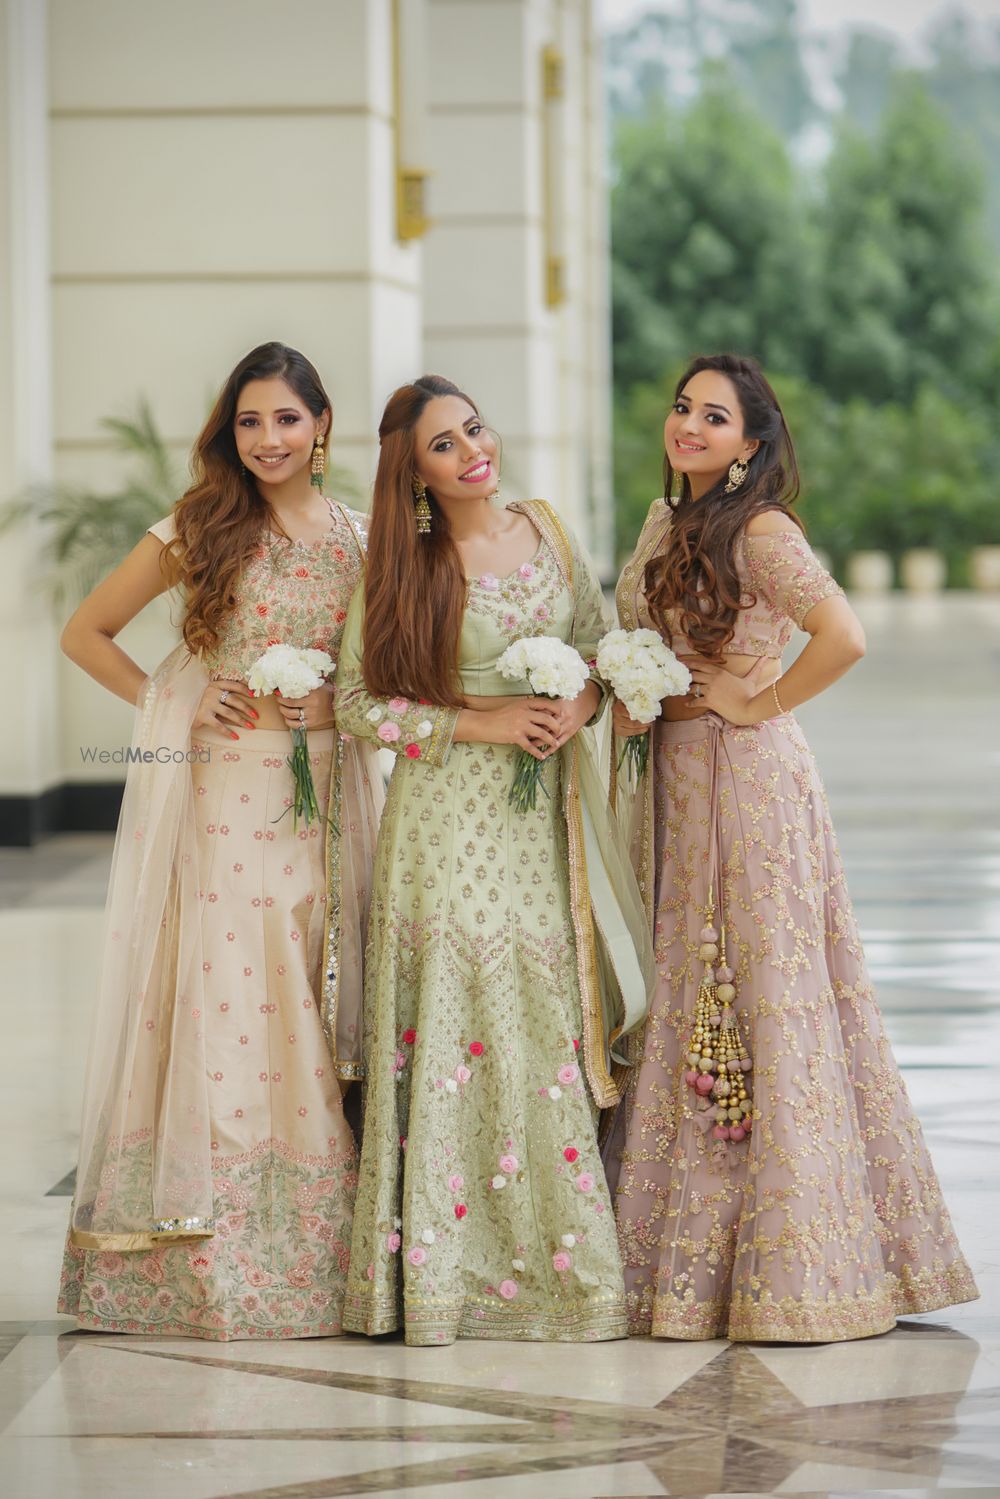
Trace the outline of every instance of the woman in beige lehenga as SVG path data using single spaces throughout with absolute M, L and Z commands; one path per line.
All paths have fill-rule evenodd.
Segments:
M 608 1147 L 632 1332 L 664 1337 L 814 1342 L 868 1336 L 893 1327 L 897 1315 L 935 1310 L 976 1296 L 873 995 L 822 786 L 811 753 L 791 710 L 828 687 L 864 653 L 864 635 L 841 590 L 812 553 L 789 507 L 798 491 L 794 455 L 778 402 L 754 361 L 720 356 L 695 360 L 679 384 L 665 427 L 667 496 L 680 475 L 681 497 L 655 501 L 617 592 L 623 626 L 656 628 L 693 669 L 689 696 L 666 699 L 653 727 L 648 767 L 633 800 L 619 782 L 618 805 L 631 822 L 632 847 L 652 924 L 659 982 L 645 1030 L 643 1053 Z M 783 675 L 780 660 L 796 625 L 810 641 Z M 650 731 L 615 704 L 618 739 Z
M 293 701 L 251 697 L 246 684 L 252 662 L 274 641 L 337 653 L 349 600 L 362 571 L 365 519 L 322 495 L 331 406 L 313 366 L 293 349 L 270 343 L 252 351 L 231 374 L 194 449 L 194 486 L 75 613 L 62 638 L 67 653 L 106 688 L 137 705 L 136 733 L 110 883 L 106 945 L 86 1088 L 79 1170 L 58 1308 L 93 1329 L 228 1339 L 328 1335 L 340 1332 L 356 1175 L 356 1153 L 340 1094 L 360 1072 L 361 967 L 380 781 L 369 774 L 372 751 L 335 733 L 331 684 Z M 114 641 L 124 624 L 172 584 L 182 591 L 184 641 L 148 678 Z M 305 727 L 322 820 L 294 823 L 289 728 Z

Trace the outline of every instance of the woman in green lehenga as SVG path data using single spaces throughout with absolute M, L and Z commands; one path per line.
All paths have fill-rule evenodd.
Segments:
M 572 1340 L 614 1339 L 626 1334 L 622 1277 L 609 1197 L 597 1147 L 597 1111 L 617 1102 L 625 1069 L 624 1040 L 645 1014 L 650 958 L 637 890 L 614 834 L 585 740 L 605 694 L 592 678 L 575 701 L 534 698 L 497 674 L 496 663 L 506 646 L 522 636 L 558 636 L 591 660 L 606 624 L 599 584 L 579 548 L 544 501 L 497 506 L 496 443 L 469 399 L 440 377 L 426 376 L 394 393 L 383 416 L 366 577 L 349 610 L 337 676 L 337 726 L 397 753 L 376 859 L 365 996 L 365 1125 L 344 1328 L 379 1335 L 403 1326 L 409 1344 L 444 1344 L 461 1337 Z M 519 813 L 508 800 L 519 750 L 542 762 L 536 809 Z

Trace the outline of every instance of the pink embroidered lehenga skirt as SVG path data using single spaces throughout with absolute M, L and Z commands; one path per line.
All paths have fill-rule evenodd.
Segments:
M 881 1334 L 902 1314 L 926 1312 L 977 1297 L 873 995 L 822 786 L 810 751 L 794 716 L 785 715 L 751 728 L 734 728 L 710 712 L 693 721 L 656 724 L 653 749 L 655 902 L 654 942 L 659 980 L 644 1038 L 643 1054 L 606 1150 L 624 1263 L 631 1333 L 671 1338 L 817 1342 Z M 691 1087 L 694 1013 L 706 962 L 698 957 L 709 912 L 709 872 L 714 830 L 722 865 L 726 951 L 736 993 L 734 1005 L 751 1060 L 752 1123 L 745 1139 L 720 1139 L 718 1100 Z
M 194 1020 L 206 1081 L 213 1217 L 203 1238 L 147 1243 L 136 1234 L 137 1248 L 84 1249 L 68 1242 L 58 1306 L 85 1326 L 99 1331 L 184 1335 L 219 1340 L 339 1334 L 350 1241 L 357 1158 L 319 1013 L 326 901 L 325 823 L 292 828 L 288 733 L 264 730 L 243 733 L 238 746 L 222 734 L 198 730 L 193 747 L 209 746 L 211 763 L 192 765 L 194 832 L 201 911 L 199 939 L 203 982 Z M 152 1142 L 146 1127 L 116 1143 L 113 1165 L 101 1174 L 138 1222 L 149 1192 Z M 311 731 L 309 746 L 318 799 L 326 811 L 335 731 Z M 171 1018 L 151 1008 L 138 1027 L 154 1047 Z M 136 1094 L 155 1087 L 155 1057 L 137 1066 Z M 176 954 L 181 936 L 166 917 L 163 951 Z

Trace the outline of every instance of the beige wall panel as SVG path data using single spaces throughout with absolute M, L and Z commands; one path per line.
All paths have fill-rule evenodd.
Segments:
M 478 108 L 499 104 L 518 105 L 537 100 L 538 88 L 531 51 L 535 30 L 531 5 L 521 0 L 429 0 L 428 97 L 431 106 L 444 105 L 450 108 L 469 105 Z
M 251 118 L 209 117 L 56 119 L 52 131 L 53 268 L 56 275 L 149 274 L 180 276 L 196 273 L 311 272 L 350 271 L 368 267 L 371 251 L 371 120 L 361 116 L 324 117 L 305 124 L 300 117 L 259 115 Z M 378 122 L 377 131 L 388 136 L 388 127 Z
M 365 430 L 376 444 L 378 427 L 385 404 L 392 391 L 402 384 L 412 380 L 426 369 L 420 305 L 408 292 L 384 287 L 372 309 L 371 334 L 373 348 L 378 349 L 378 361 L 372 360 L 367 366 L 370 418 Z M 354 354 L 352 348 L 344 347 L 342 365 L 345 380 L 350 378 Z M 362 376 L 364 366 L 358 361 L 357 375 Z
M 531 120 L 520 114 L 491 115 L 471 111 L 466 113 L 447 111 L 432 114 L 427 134 L 434 171 L 428 183 L 432 222 L 474 221 L 482 224 L 484 234 L 490 232 L 489 220 L 507 215 L 539 221 L 541 164 L 537 129 Z M 432 228 L 428 244 L 433 247 L 437 232 Z
M 334 402 L 339 427 L 347 434 L 364 437 L 373 427 L 372 379 L 376 350 L 372 337 L 373 306 L 389 296 L 396 314 L 379 328 L 378 362 L 389 369 L 411 365 L 415 314 L 402 312 L 415 300 L 408 289 L 389 288 L 370 280 L 334 282 L 251 282 L 170 284 L 140 283 L 58 285 L 55 292 L 57 434 L 61 441 L 101 436 L 100 418 L 132 411 L 139 393 L 148 395 L 160 428 L 172 437 L 198 432 L 217 389 L 234 364 L 257 343 L 276 338 L 300 348 L 316 364 Z M 392 339 L 405 344 L 394 362 Z
M 485 226 L 453 223 L 436 227 L 428 245 L 424 281 L 424 316 L 426 325 L 436 331 L 452 328 L 495 326 L 523 329 L 545 315 L 542 306 L 542 244 L 540 227 L 504 223 Z
M 51 0 L 51 87 L 56 109 L 246 108 L 371 106 L 390 113 L 390 76 L 384 64 L 388 0 L 247 0 Z

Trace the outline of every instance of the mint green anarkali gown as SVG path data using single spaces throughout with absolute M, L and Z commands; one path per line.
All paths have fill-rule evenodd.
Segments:
M 622 1076 L 608 1039 L 638 1023 L 645 1007 L 642 922 L 635 884 L 624 892 L 606 810 L 587 805 L 586 729 L 545 765 L 536 811 L 520 814 L 508 804 L 516 747 L 452 741 L 456 712 L 398 698 L 379 701 L 366 692 L 361 672 L 364 599 L 359 589 L 349 611 L 337 674 L 337 727 L 397 753 L 376 854 L 365 988 L 365 1094 L 364 1131 L 344 1329 L 378 1335 L 404 1326 L 408 1344 L 443 1344 L 460 1337 L 569 1340 L 613 1339 L 626 1335 L 623 1284 L 610 1200 L 595 1137 L 598 1108 L 616 1101 Z M 459 661 L 463 690 L 470 695 L 509 695 L 531 689 L 498 676 L 495 663 L 506 646 L 525 635 L 557 635 L 592 659 L 606 623 L 600 589 L 592 569 L 546 505 L 533 501 L 522 506 L 540 533 L 536 555 L 508 576 L 470 579 Z

